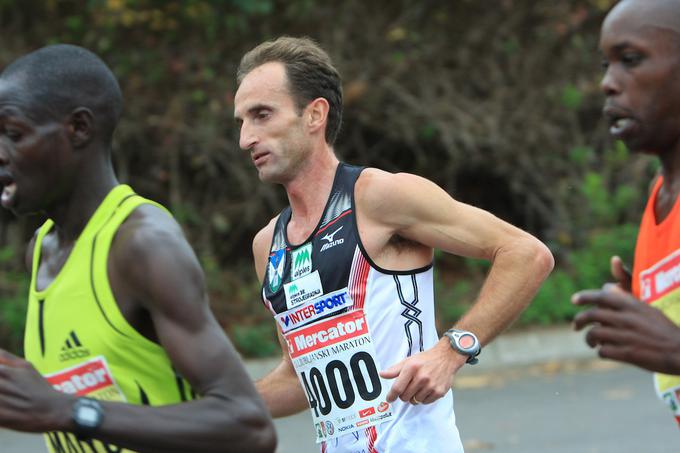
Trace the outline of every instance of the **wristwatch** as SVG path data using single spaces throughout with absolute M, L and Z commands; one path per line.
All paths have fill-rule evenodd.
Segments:
M 449 339 L 452 349 L 464 355 L 468 356 L 466 363 L 473 365 L 478 362 L 477 356 L 480 354 L 481 350 L 480 342 L 472 332 L 456 329 L 450 329 L 443 334 Z
M 79 437 L 87 438 L 92 436 L 102 424 L 104 416 L 103 410 L 99 402 L 90 398 L 81 397 L 74 402 L 72 410 L 72 418 L 75 425 L 75 434 Z

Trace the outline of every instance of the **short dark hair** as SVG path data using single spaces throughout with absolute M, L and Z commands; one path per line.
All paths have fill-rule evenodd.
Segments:
M 284 64 L 291 94 L 300 112 L 311 101 L 320 97 L 325 98 L 329 104 L 329 111 L 325 139 L 329 145 L 333 145 L 339 132 L 342 120 L 342 93 L 341 78 L 327 53 L 313 40 L 305 37 L 299 38 L 284 36 L 277 39 L 262 43 L 244 55 L 237 70 L 237 84 L 241 83 L 244 77 L 254 69 L 268 62 L 280 62 Z
M 84 107 L 93 111 L 95 124 L 99 132 L 100 139 L 106 143 L 110 142 L 122 111 L 123 100 L 121 90 L 115 77 L 109 68 L 97 55 L 86 49 L 73 45 L 60 44 L 43 47 L 13 61 L 0 75 L 0 79 L 18 82 L 31 105 L 51 116 L 62 117 L 79 107 Z

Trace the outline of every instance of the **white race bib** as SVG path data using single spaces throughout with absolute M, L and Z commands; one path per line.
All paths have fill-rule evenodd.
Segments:
M 394 416 L 391 405 L 385 401 L 389 388 L 389 383 L 378 375 L 379 365 L 376 361 L 375 349 L 363 311 L 356 310 L 294 330 L 285 334 L 291 359 L 308 399 L 317 436 L 317 443 L 391 420 Z

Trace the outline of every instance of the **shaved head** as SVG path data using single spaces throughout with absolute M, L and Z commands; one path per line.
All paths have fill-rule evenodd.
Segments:
M 680 141 L 680 83 L 677 76 L 680 72 L 680 0 L 622 0 L 613 8 L 604 21 L 600 38 L 600 45 L 606 69 L 601 85 L 603 91 L 607 97 L 604 110 L 610 124 L 610 132 L 614 138 L 623 140 L 631 150 L 660 155 L 671 153 Z
M 11 83 L 29 108 L 28 114 L 36 118 L 45 118 L 58 119 L 73 112 L 76 108 L 83 107 L 88 109 L 93 113 L 99 136 L 104 142 L 109 142 L 117 124 L 122 110 L 122 95 L 117 80 L 105 63 L 96 55 L 88 50 L 74 45 L 60 44 L 44 47 L 32 52 L 14 61 L 0 74 L 0 81 Z
M 622 17 L 633 17 L 640 28 L 651 27 L 668 31 L 680 36 L 680 0 L 622 0 L 612 9 L 607 17 L 606 21 L 616 20 Z

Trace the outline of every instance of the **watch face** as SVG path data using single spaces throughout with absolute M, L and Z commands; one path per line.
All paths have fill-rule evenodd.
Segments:
M 463 348 L 467 350 L 473 348 L 476 342 L 475 338 L 471 335 L 466 333 L 466 334 L 461 335 L 459 339 L 459 345 Z
M 96 408 L 92 407 L 85 406 L 81 406 L 78 411 L 78 420 L 82 425 L 91 426 L 97 426 L 100 418 L 100 413 Z
M 103 412 L 99 403 L 95 400 L 87 398 L 80 398 L 74 403 L 73 410 L 73 420 L 75 423 L 78 433 L 85 435 L 90 435 L 101 425 L 103 418 Z

